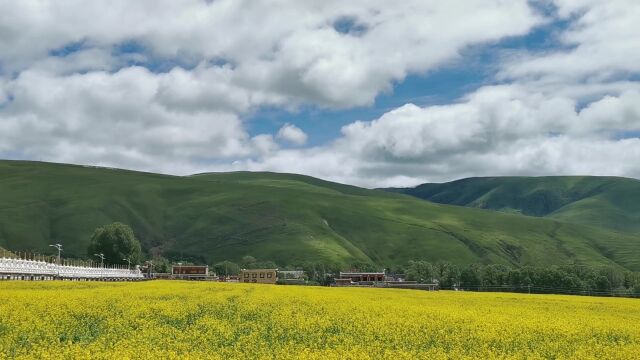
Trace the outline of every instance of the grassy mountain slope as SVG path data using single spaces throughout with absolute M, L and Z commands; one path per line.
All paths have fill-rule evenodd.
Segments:
M 395 189 L 393 190 L 438 203 L 520 213 L 527 215 L 550 218 L 574 223 L 592 225 L 628 232 L 640 232 L 640 181 L 633 179 L 614 177 L 501 177 L 471 178 L 440 184 L 425 184 L 409 189 Z
M 237 260 L 246 254 L 285 265 L 308 261 L 320 261 L 346 265 L 356 262 L 370 262 L 383 266 L 403 263 L 410 259 L 447 260 L 455 263 L 490 262 L 545 265 L 571 262 L 617 265 L 640 271 L 640 241 L 633 236 L 599 228 L 476 209 L 430 203 L 408 196 L 338 184 L 299 175 L 264 173 L 238 173 L 204 174 L 182 177 L 100 168 L 32 162 L 0 161 L 0 246 L 13 250 L 51 251 L 47 245 L 55 241 L 64 244 L 66 256 L 84 256 L 89 239 L 95 227 L 114 221 L 121 221 L 131 225 L 146 251 L 157 252 L 174 259 L 191 259 L 213 263 L 224 259 Z

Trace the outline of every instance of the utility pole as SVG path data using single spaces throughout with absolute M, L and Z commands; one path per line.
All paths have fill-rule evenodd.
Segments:
M 104 261 L 105 257 L 104 254 L 101 253 L 97 254 L 97 253 L 93 255 L 101 259 L 101 268 L 104 268 Z
M 63 246 L 61 244 L 57 243 L 48 246 L 53 247 L 57 249 L 58 250 L 57 263 L 59 266 L 60 264 L 61 258 L 61 254 Z
M 149 279 L 151 278 L 153 263 L 152 259 L 147 261 L 148 265 L 148 277 Z

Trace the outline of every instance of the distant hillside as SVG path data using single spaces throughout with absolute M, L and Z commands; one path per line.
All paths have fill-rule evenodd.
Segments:
M 411 259 L 441 260 L 464 264 L 476 262 L 543 265 L 568 263 L 607 264 L 640 270 L 640 242 L 637 237 L 600 228 L 490 211 L 431 203 L 408 196 L 338 184 L 300 175 L 265 173 L 236 173 L 204 174 L 182 177 L 100 168 L 32 162 L 0 161 L 0 245 L 10 250 L 30 250 L 51 253 L 50 243 L 62 242 L 67 256 L 84 256 L 90 236 L 96 227 L 115 221 L 130 224 L 141 241 L 146 252 L 160 253 L 172 259 L 191 259 L 212 264 L 224 259 L 237 260 L 247 254 L 262 260 L 272 260 L 281 266 L 309 261 L 331 263 L 346 266 L 360 261 L 383 266 L 402 264 Z
M 425 184 L 412 188 L 390 190 L 407 194 L 437 203 L 479 208 L 548 218 L 580 224 L 594 225 L 627 232 L 640 232 L 640 180 L 615 177 L 588 177 L 501 177 L 471 178 L 440 184 Z

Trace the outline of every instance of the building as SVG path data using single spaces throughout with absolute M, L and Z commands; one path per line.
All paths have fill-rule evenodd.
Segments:
M 256 283 L 275 284 L 278 278 L 278 269 L 241 269 L 240 277 L 240 281 L 246 283 Z
M 426 284 L 417 283 L 416 281 L 405 281 L 403 277 L 388 276 L 383 272 L 368 273 L 360 272 L 340 272 L 340 276 L 334 279 L 335 283 L 334 286 L 359 286 L 370 287 L 393 288 L 411 289 L 422 290 L 427 290 L 431 291 L 438 290 L 438 285 L 434 283 Z
M 368 283 L 381 282 L 385 281 L 385 272 L 340 272 L 339 277 L 336 281 L 340 279 L 342 283 L 347 281 L 345 280 L 349 280 L 353 283 Z
M 185 265 L 180 264 L 172 266 L 172 277 L 179 279 L 205 279 L 209 277 L 209 270 L 207 265 Z

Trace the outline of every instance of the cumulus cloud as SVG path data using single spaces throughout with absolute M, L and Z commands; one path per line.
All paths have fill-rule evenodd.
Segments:
M 307 140 L 307 134 L 299 128 L 292 124 L 287 123 L 280 128 L 277 135 L 278 138 L 286 141 L 292 144 L 300 146 L 305 144 Z
M 408 104 L 395 109 L 372 121 L 358 121 L 343 127 L 341 138 L 326 146 L 303 151 L 278 153 L 270 160 L 244 165 L 253 168 L 281 169 L 289 164 L 302 172 L 366 186 L 402 186 L 428 181 L 446 181 L 469 176 L 520 175 L 613 175 L 640 178 L 640 163 L 636 160 L 640 154 L 640 83 L 636 80 L 640 74 L 640 28 L 634 25 L 640 15 L 640 4 L 634 1 L 561 1 L 554 2 L 555 10 L 550 21 L 565 21 L 569 26 L 557 35 L 560 43 L 557 48 L 538 51 L 518 51 L 510 53 L 501 64 L 496 80 L 503 84 L 484 86 L 451 104 L 424 107 Z M 341 164 L 329 172 L 324 164 Z
M 160 91 L 171 81 L 171 74 L 156 75 L 141 67 L 130 67 L 114 73 L 94 72 L 69 76 L 57 76 L 35 71 L 25 71 L 7 85 L 14 99 L 5 105 L 1 112 L 0 129 L 0 141 L 5 151 L 21 151 L 23 156 L 29 158 L 41 158 L 64 162 L 75 162 L 153 170 L 172 171 L 174 164 L 180 164 L 186 159 L 193 161 L 211 161 L 251 155 L 254 149 L 239 117 L 233 112 L 223 109 L 206 112 L 177 109 L 164 102 Z
M 0 52 L 4 68 L 20 71 L 52 56 L 71 61 L 68 51 L 100 48 L 118 61 L 133 49 L 141 48 L 144 56 L 140 61 L 150 66 L 159 61 L 173 62 L 186 68 L 199 64 L 212 67 L 228 63 L 223 86 L 238 87 L 272 97 L 286 97 L 289 103 L 306 102 L 339 107 L 371 104 L 378 92 L 391 90 L 392 82 L 402 80 L 408 73 L 426 71 L 454 57 L 467 46 L 525 33 L 540 20 L 524 1 L 476 0 L 439 2 L 407 1 L 390 7 L 387 1 L 325 1 L 314 4 L 292 0 L 260 1 L 219 0 L 212 2 L 193 0 L 181 2 L 148 0 L 134 2 L 121 0 L 110 2 L 53 1 L 8 3 L 0 4 L 3 22 L 0 34 Z M 104 66 L 108 59 L 96 57 L 97 66 Z M 202 80 L 194 83 L 196 87 L 212 83 Z M 463 25 L 451 27 L 452 21 Z
M 551 14 L 540 15 L 527 0 L 403 1 L 392 6 L 385 0 L 304 2 L 292 0 L 254 1 L 220 0 L 211 2 L 158 0 L 95 2 L 71 1 L 0 2 L 0 156 L 123 167 L 179 174 L 217 170 L 266 170 L 303 173 L 338 181 L 367 186 L 404 186 L 426 181 L 443 181 L 467 176 L 585 174 L 640 177 L 640 142 L 639 29 L 640 5 L 634 0 L 554 0 Z M 465 49 L 525 34 L 538 25 L 557 22 L 569 24 L 555 35 L 559 45 L 551 49 L 511 51 L 501 59 L 495 79 L 453 102 L 436 106 L 406 104 L 375 118 L 344 125 L 340 136 L 327 144 L 304 148 L 308 135 L 295 125 L 287 124 L 275 134 L 250 135 L 242 119 L 264 106 L 293 111 L 302 106 L 337 109 L 372 105 L 379 94 L 390 91 L 409 75 L 425 73 L 454 61 L 459 64 Z M 280 147 L 277 139 L 302 148 Z
M 292 110 L 301 105 L 341 108 L 373 104 L 375 97 L 409 74 L 428 71 L 457 57 L 465 47 L 525 33 L 542 20 L 524 1 L 483 0 L 439 2 L 409 1 L 389 7 L 388 1 L 326 1 L 314 3 L 291 0 L 257 1 L 220 0 L 216 1 L 189 0 L 181 2 L 158 0 L 94 2 L 73 1 L 40 1 L 0 2 L 0 156 L 115 166 L 175 173 L 229 166 L 246 161 L 262 161 L 279 151 L 271 134 L 250 136 L 242 119 L 260 107 L 269 106 Z M 307 134 L 290 124 L 279 131 L 278 138 L 299 146 L 305 144 Z M 462 26 L 449 27 L 453 21 Z
M 451 105 L 420 107 L 410 104 L 394 110 L 373 121 L 352 123 L 342 129 L 343 136 L 331 145 L 298 151 L 292 150 L 281 151 L 260 162 L 249 162 L 237 165 L 255 170 L 293 171 L 365 186 L 405 186 L 427 181 L 445 181 L 470 176 L 555 174 L 560 175 L 614 175 L 640 177 L 640 165 L 634 159 L 640 155 L 640 139 L 620 137 L 625 132 L 640 130 L 640 110 L 639 93 L 634 91 L 622 94 L 618 97 L 607 96 L 597 100 L 578 111 L 576 102 L 568 98 L 548 97 L 538 93 L 529 93 L 518 85 L 484 87 L 466 97 L 464 102 Z
M 537 52 L 517 53 L 505 63 L 499 75 L 501 79 L 523 82 L 542 91 L 556 92 L 561 91 L 573 96 L 582 97 L 596 93 L 600 95 L 625 89 L 638 84 L 623 81 L 640 72 L 640 28 L 636 24 L 640 14 L 640 3 L 632 0 L 595 1 L 591 0 L 556 0 L 556 20 L 569 22 L 568 28 L 558 35 L 560 43 L 559 49 Z

